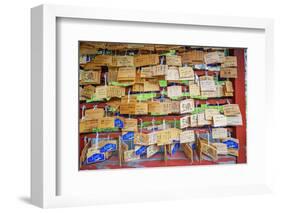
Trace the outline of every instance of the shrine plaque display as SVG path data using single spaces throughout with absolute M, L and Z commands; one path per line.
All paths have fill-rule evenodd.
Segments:
M 79 132 L 79 170 L 88 170 L 138 168 L 172 166 L 192 166 L 246 163 L 246 99 L 245 58 L 247 50 L 242 48 L 214 47 L 205 47 L 185 45 L 151 44 L 79 41 L 79 57 L 78 72 L 79 80 L 76 85 L 79 90 L 79 121 L 78 126 Z

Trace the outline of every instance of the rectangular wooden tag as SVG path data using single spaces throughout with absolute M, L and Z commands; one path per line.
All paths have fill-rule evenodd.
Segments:
M 228 153 L 227 145 L 223 143 L 212 143 L 212 147 L 213 146 L 216 148 L 218 156 L 219 155 L 227 155 Z
M 170 132 L 170 138 L 171 142 L 176 142 L 180 141 L 180 135 L 182 131 L 183 130 L 181 130 L 177 128 L 170 128 L 168 129 Z
M 160 151 L 160 147 L 156 145 L 151 145 L 147 147 L 147 158 L 149 158 L 156 154 L 156 153 Z
M 80 120 L 80 133 L 85 133 L 94 131 L 93 130 L 93 128 L 97 128 L 98 126 L 98 119 L 95 119 L 91 120 Z
M 224 115 L 228 116 L 239 115 L 241 114 L 240 109 L 238 104 L 227 104 L 223 106 Z
M 130 119 L 126 118 L 124 121 L 124 126 L 123 131 L 138 131 L 138 121 L 137 119 L 129 118 Z
M 139 102 L 135 104 L 135 110 L 134 114 L 139 115 L 144 115 L 148 114 L 148 105 L 147 103 L 143 103 Z
M 182 63 L 185 64 L 204 64 L 204 52 L 202 51 L 193 50 L 193 51 L 184 52 L 182 55 Z
M 158 65 L 154 67 L 156 68 L 155 69 L 153 73 L 153 76 L 162 76 L 167 74 L 168 70 L 168 65 Z
M 148 54 L 148 61 L 149 65 L 155 65 L 159 64 L 159 55 L 157 54 Z
M 180 127 L 181 129 L 186 128 L 189 126 L 189 117 L 191 116 L 183 116 L 185 117 L 181 117 L 180 120 Z
M 88 148 L 87 157 L 87 164 L 97 163 L 105 160 L 106 159 L 105 154 L 106 153 L 100 153 L 99 150 L 91 150 L 91 151 L 90 153 Z
M 150 132 L 150 133 L 145 135 L 147 135 L 147 143 L 148 145 L 152 145 L 157 143 L 157 134 L 158 136 L 157 132 Z
M 120 114 L 128 114 L 143 115 L 148 114 L 148 104 L 146 103 L 138 102 L 136 103 L 121 103 L 120 106 Z
M 141 73 L 140 77 L 143 78 L 151 78 L 153 77 L 153 73 L 154 73 L 156 68 L 154 67 L 156 66 L 148 66 L 146 67 L 142 67 L 140 73 Z
M 185 130 L 187 131 L 182 131 L 180 134 L 180 143 L 184 143 L 195 142 L 195 135 L 194 130 Z
M 137 103 L 125 103 L 121 101 L 120 107 L 119 108 L 120 114 L 134 114 L 135 112 L 135 104 Z
M 117 80 L 120 81 L 135 81 L 136 77 L 136 71 L 135 67 L 120 67 L 119 69 L 118 67 L 118 71 Z
M 209 98 L 213 98 L 217 97 L 217 92 L 215 91 L 202 91 L 201 94 L 201 96 Z
M 190 113 L 194 111 L 194 99 L 187 99 L 180 101 L 180 112 L 181 114 L 186 113 Z
M 134 62 L 136 67 L 140 67 L 150 65 L 155 65 L 159 64 L 159 55 L 157 54 L 148 54 L 146 55 L 136 55 L 134 58 Z
M 164 115 L 168 114 L 173 113 L 174 109 L 175 111 L 176 109 L 177 108 L 173 109 L 172 110 L 173 102 L 169 101 L 164 101 L 166 102 L 161 102 L 161 106 L 160 111 L 161 109 L 161 114 L 166 114 Z
M 213 120 L 213 116 L 216 115 L 220 114 L 219 113 L 218 109 L 214 109 L 210 108 L 211 109 L 206 108 L 208 109 L 205 109 L 205 120 Z
M 193 84 L 189 85 L 189 90 L 190 96 L 200 96 L 200 89 L 198 85 L 196 84 Z
M 144 84 L 144 92 L 154 91 L 158 91 L 160 90 L 159 83 L 156 81 L 145 81 Z
M 223 78 L 237 78 L 237 68 L 222 68 L 220 72 L 220 77 Z
M 127 150 L 129 151 L 124 151 L 124 161 L 127 162 L 138 160 L 140 159 L 140 155 L 136 155 L 135 150 Z
M 134 85 L 133 83 L 132 90 L 134 92 L 144 92 L 144 84 L 142 83 L 135 83 Z
M 229 93 L 234 92 L 233 85 L 231 81 L 225 81 L 225 92 Z
M 83 55 L 87 55 L 96 54 L 98 50 L 98 49 L 93 47 L 81 46 L 80 44 L 80 52 L 79 50 L 80 56 L 80 63 L 85 63 L 87 62 L 86 58 L 87 60 L 87 57 L 82 57 Z
M 189 144 L 181 144 L 182 149 L 186 157 L 191 160 L 192 163 L 193 161 L 193 151 Z
M 166 64 L 172 66 L 182 66 L 181 57 L 182 56 L 166 56 Z
M 130 98 L 128 95 L 121 98 L 121 103 L 136 103 L 137 101 L 137 96 L 134 96 L 130 95 Z
M 235 56 L 226 56 L 224 62 L 221 66 L 224 67 L 237 67 L 237 57 Z
M 215 82 L 214 80 L 200 80 L 200 85 L 201 91 L 216 91 L 216 87 Z
M 225 81 L 225 93 L 230 93 L 234 92 L 233 86 L 231 81 Z
M 148 105 L 148 112 L 152 114 L 162 114 L 162 112 L 163 112 L 161 103 L 157 101 L 152 101 L 154 102 L 149 102 Z
M 165 80 L 179 80 L 179 71 L 177 67 L 169 67 L 165 77 Z
M 215 139 L 223 139 L 227 138 L 227 129 L 225 128 L 213 128 L 212 131 L 212 138 Z
M 167 93 L 168 97 L 173 98 L 182 96 L 182 87 L 180 86 L 168 86 L 167 89 Z
M 157 144 L 158 146 L 161 145 L 171 144 L 173 142 L 169 139 L 171 138 L 171 133 L 169 129 L 165 129 L 165 130 L 158 131 L 157 134 Z
M 224 95 L 224 89 L 222 85 L 216 85 L 216 97 L 223 97 Z
M 134 139 L 134 144 L 139 145 L 145 145 L 145 146 L 149 145 L 149 138 L 148 134 L 143 133 L 135 132 Z
M 148 59 L 147 55 L 138 55 L 134 56 L 134 62 L 136 67 L 139 67 L 148 65 L 147 62 L 148 64 Z
M 95 93 L 95 87 L 91 85 L 87 85 L 83 87 L 80 91 L 80 96 L 83 97 L 88 98 L 86 99 L 91 99 L 92 97 Z
M 168 103 L 166 111 L 168 113 L 180 113 L 180 101 L 172 101 L 168 102 Z
M 114 128 L 114 118 L 112 117 L 103 117 L 105 118 L 100 118 L 98 121 L 98 128 Z
M 205 53 L 204 58 L 204 60 L 206 64 L 210 64 L 223 63 L 225 59 L 224 54 L 223 52 L 216 51 L 214 52 Z
M 122 66 L 126 67 L 127 66 L 134 66 L 134 57 L 132 56 L 113 56 L 113 66 L 122 67 Z
M 227 120 L 226 116 L 219 114 L 217 115 L 213 115 L 213 125 L 214 127 L 227 126 Z
M 116 97 L 121 98 L 119 97 L 125 96 L 125 89 L 124 87 L 116 86 L 107 86 L 107 98 Z
M 104 116 L 104 109 L 102 108 L 97 108 L 95 109 L 89 109 L 85 110 L 85 118 L 86 120 L 90 120 L 94 119 L 103 118 Z
M 111 147 L 107 146 L 108 145 L 116 145 L 113 148 L 115 149 L 117 145 L 117 140 L 109 140 L 99 139 L 98 143 L 96 144 L 92 144 L 90 148 L 88 149 L 98 149 L 98 150 L 102 149 L 101 152 L 113 151 L 115 151 L 111 149 L 107 149 Z
M 101 99 L 107 98 L 107 86 L 97 86 L 96 89 L 95 94 L 96 98 Z
M 218 158 L 218 156 L 217 149 L 213 146 L 203 143 L 201 143 L 201 152 L 206 155 L 210 157 L 211 158 L 213 159 L 211 160 L 217 160 Z
M 117 79 L 118 72 L 118 68 L 116 67 L 108 67 L 108 82 L 115 82 L 119 81 Z
M 226 116 L 227 122 L 227 126 L 239 126 L 243 125 L 242 117 L 240 113 L 239 115 L 231 116 Z
M 111 66 L 112 64 L 112 56 L 110 55 L 96 55 L 94 59 L 93 58 L 93 63 L 97 66 Z
M 179 78 L 182 80 L 194 80 L 194 72 L 192 67 L 179 67 Z
M 80 71 L 80 85 L 93 84 L 100 84 L 101 72 L 99 71 Z
M 205 117 L 205 113 L 198 113 L 197 116 L 197 124 L 198 126 L 202 126 L 211 124 L 211 121 L 206 120 Z

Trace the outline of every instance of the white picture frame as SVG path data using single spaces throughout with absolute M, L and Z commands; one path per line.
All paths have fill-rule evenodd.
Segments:
M 165 190 L 152 187 L 153 193 L 147 196 L 142 192 L 135 195 L 128 194 L 125 200 L 118 193 L 130 193 L 131 191 L 122 190 L 111 195 L 104 194 L 99 198 L 93 195 L 84 195 L 82 190 L 80 195 L 72 194 L 58 194 L 59 185 L 64 181 L 59 179 L 59 173 L 61 168 L 58 164 L 59 154 L 56 142 L 58 137 L 57 126 L 57 88 L 60 83 L 57 77 L 57 22 L 60 18 L 67 19 L 111 21 L 115 20 L 122 24 L 128 22 L 148 24 L 152 23 L 156 26 L 163 26 L 167 28 L 175 26 L 197 26 L 201 28 L 221 28 L 230 30 L 256 30 L 262 32 L 264 43 L 264 65 L 259 74 L 264 77 L 263 86 L 266 92 L 261 95 L 263 101 L 259 109 L 264 109 L 274 103 L 273 96 L 268 95 L 274 88 L 271 79 L 274 74 L 273 69 L 273 21 L 269 19 L 264 19 L 233 17 L 224 17 L 168 13 L 169 15 L 154 12 L 142 11 L 121 11 L 108 8 L 106 13 L 104 9 L 67 6 L 42 5 L 31 9 L 31 20 L 32 26 L 31 35 L 32 65 L 31 110 L 32 114 L 31 119 L 32 142 L 31 151 L 31 199 L 32 203 L 43 208 L 63 206 L 89 205 L 103 203 L 132 202 L 148 200 L 175 199 L 179 198 L 233 195 L 270 192 L 271 188 L 272 168 L 269 154 L 270 142 L 273 137 L 269 125 L 265 126 L 266 143 L 262 143 L 267 151 L 263 157 L 265 161 L 257 174 L 263 173 L 266 175 L 251 184 L 247 181 L 242 180 L 236 183 L 212 185 L 208 188 L 198 182 L 194 183 L 197 188 L 178 188 L 172 189 L 172 183 L 167 183 Z M 123 174 L 132 173 L 133 177 L 138 178 L 143 173 L 147 174 L 155 172 L 159 175 L 164 174 L 169 168 L 158 169 L 121 171 L 117 170 L 110 174 L 117 178 L 126 178 Z M 208 167 L 201 167 L 197 170 L 189 167 L 190 171 L 199 174 L 205 174 Z M 254 163 L 254 159 L 247 165 L 239 165 L 239 172 L 246 171 Z M 261 122 L 272 123 L 272 117 L 263 116 Z M 109 174 L 109 171 L 95 171 L 95 175 L 105 176 Z M 261 148 L 252 146 L 251 150 L 261 153 Z M 174 170 L 174 173 L 184 174 L 185 170 Z M 254 110 L 251 101 L 247 111 Z M 90 175 L 90 171 L 83 173 L 83 176 Z M 251 89 L 251 81 L 249 77 L 249 86 Z M 253 132 L 251 125 L 248 131 Z M 73 156 L 73 160 L 77 160 L 77 156 Z M 261 143 L 262 138 L 256 137 Z M 226 170 L 230 168 L 222 168 L 219 170 Z M 213 171 L 219 171 L 216 167 Z M 73 181 L 73 185 L 78 184 Z M 109 186 L 106 190 L 110 190 Z

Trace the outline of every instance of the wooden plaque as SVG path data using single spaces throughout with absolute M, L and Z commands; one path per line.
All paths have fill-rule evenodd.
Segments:
M 237 68 L 222 68 L 220 72 L 220 77 L 223 78 L 237 78 Z
M 182 56 L 166 56 L 166 64 L 172 66 L 182 66 L 181 57 Z

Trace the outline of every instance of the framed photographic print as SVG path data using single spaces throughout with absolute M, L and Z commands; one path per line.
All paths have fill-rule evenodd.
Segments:
M 182 14 L 166 14 L 134 11 L 118 11 L 110 9 L 105 13 L 98 8 L 86 8 L 44 5 L 32 9 L 32 176 L 32 187 L 31 191 L 32 203 L 42 207 L 66 206 L 185 198 L 197 196 L 262 193 L 271 191 L 267 178 L 271 177 L 269 156 L 265 151 L 270 145 L 270 128 L 265 124 L 270 123 L 272 118 L 263 113 L 274 100 L 269 96 L 273 86 L 270 80 L 273 76 L 272 67 L 272 21 L 267 19 L 201 16 Z M 125 200 L 120 194 L 128 195 Z
M 188 165 L 204 165 L 246 163 L 246 100 L 245 85 L 246 56 L 247 50 L 243 48 L 208 47 L 180 45 L 121 43 L 107 42 L 79 41 L 79 160 L 80 170 L 127 168 L 139 168 Z

